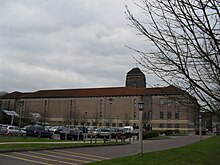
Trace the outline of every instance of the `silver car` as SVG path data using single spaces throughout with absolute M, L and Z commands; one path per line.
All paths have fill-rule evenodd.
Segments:
M 8 126 L 7 125 L 6 134 L 7 135 L 20 135 L 24 136 L 26 133 L 26 131 L 25 131 L 20 128 L 16 126 L 10 126 L 12 125 Z

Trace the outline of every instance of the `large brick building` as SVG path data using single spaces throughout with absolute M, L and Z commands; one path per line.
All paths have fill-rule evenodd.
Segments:
M 21 115 L 22 120 L 32 119 L 31 113 L 38 113 L 41 115 L 40 122 L 56 125 L 61 125 L 65 124 L 78 125 L 82 124 L 86 122 L 86 126 L 108 126 L 110 122 L 113 126 L 138 125 L 138 101 L 144 101 L 143 121 L 146 125 L 150 125 L 153 130 L 159 130 L 168 129 L 173 130 L 178 129 L 184 131 L 194 130 L 197 119 L 197 107 L 196 101 L 185 92 L 173 86 L 150 88 L 146 88 L 145 76 L 140 70 L 139 68 L 134 68 L 128 72 L 126 78 L 126 87 L 94 88 L 72 89 L 48 90 L 41 90 L 29 93 L 15 92 L 10 93 L 0 98 L 2 105 L 2 109 L 13 110 Z

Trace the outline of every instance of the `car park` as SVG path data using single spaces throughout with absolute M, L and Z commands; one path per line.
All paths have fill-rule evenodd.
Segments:
M 26 135 L 29 136 L 37 137 L 42 138 L 48 138 L 52 139 L 53 137 L 53 133 L 46 131 L 43 126 L 37 125 L 30 125 L 28 126 L 27 126 L 25 130 L 26 130 Z
M 59 132 L 60 138 L 60 140 L 66 140 L 64 139 L 69 140 L 82 140 L 84 139 L 84 135 L 82 131 L 80 129 L 76 128 L 72 128 L 72 129 L 67 128 L 65 129 L 64 130 Z

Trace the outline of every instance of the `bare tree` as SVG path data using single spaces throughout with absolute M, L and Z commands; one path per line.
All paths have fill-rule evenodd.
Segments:
M 220 28 L 220 1 L 212 0 L 142 0 L 138 3 L 134 4 L 143 11 L 144 15 L 143 20 L 134 16 L 126 5 L 126 14 L 133 27 L 137 29 L 140 35 L 146 39 L 148 43 L 152 44 L 152 47 L 148 48 L 150 50 L 139 50 L 132 48 L 132 49 L 140 54 L 139 58 L 135 58 L 141 65 L 149 71 L 154 74 L 167 83 L 181 88 L 197 98 L 202 108 L 208 109 L 212 112 L 219 112 L 220 98 Z
M 123 122 L 125 126 L 126 124 L 126 126 L 130 124 L 130 120 L 131 118 L 129 113 L 125 113 L 124 115 L 124 119 Z

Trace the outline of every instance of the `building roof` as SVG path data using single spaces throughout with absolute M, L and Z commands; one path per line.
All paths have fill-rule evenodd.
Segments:
M 138 68 L 132 68 L 131 70 L 127 72 L 127 75 L 134 74 L 140 74 L 144 75 L 142 71 Z
M 30 94 L 30 91 L 29 93 L 25 93 L 16 91 L 15 92 L 9 93 L 2 96 L 0 98 L 5 99 L 15 99 L 19 98 L 24 95 Z
M 187 94 L 181 90 L 180 89 L 173 86 L 169 86 L 167 87 L 146 88 L 141 88 L 121 87 L 101 88 L 91 88 L 71 89 L 66 89 L 46 90 L 41 90 L 34 92 L 30 93 L 26 93 L 16 92 L 10 93 L 1 98 L 5 99 L 7 98 L 16 99 L 21 98 L 25 99 L 30 98 L 28 99 L 35 98 L 60 98 L 81 97 L 105 97 L 126 96 L 139 96 L 166 95 L 172 95 Z

